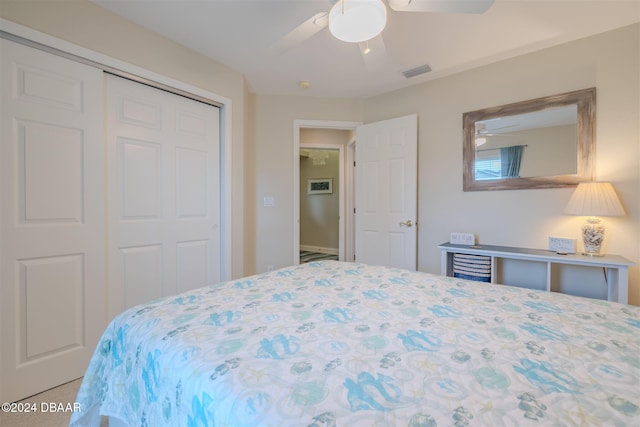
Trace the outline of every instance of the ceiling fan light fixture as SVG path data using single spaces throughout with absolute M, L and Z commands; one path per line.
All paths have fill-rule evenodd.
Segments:
M 363 42 L 372 39 L 382 32 L 386 25 L 386 8 L 384 4 L 381 0 L 341 0 L 334 4 L 329 13 L 329 29 L 332 35 L 338 39 L 346 42 L 357 43 Z

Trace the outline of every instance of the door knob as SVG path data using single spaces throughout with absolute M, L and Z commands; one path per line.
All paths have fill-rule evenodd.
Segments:
M 399 222 L 400 226 L 412 227 L 413 226 L 413 222 L 410 220 L 406 220 L 408 221 Z

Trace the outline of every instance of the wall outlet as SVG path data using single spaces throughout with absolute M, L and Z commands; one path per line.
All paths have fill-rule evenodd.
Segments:
M 557 237 L 549 237 L 548 240 L 549 250 L 554 252 L 571 254 L 576 253 L 576 239 Z
M 470 246 L 475 245 L 475 235 L 471 233 L 461 233 L 455 232 L 450 234 L 450 243 L 453 244 L 466 245 Z

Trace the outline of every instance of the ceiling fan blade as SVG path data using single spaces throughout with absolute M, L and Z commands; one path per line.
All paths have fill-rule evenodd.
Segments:
M 312 36 L 328 26 L 328 12 L 320 12 L 310 18 L 295 28 L 280 39 L 276 44 L 271 47 L 270 52 L 275 55 L 281 55 L 291 49 L 296 47 Z
M 388 63 L 388 57 L 384 41 L 381 35 L 379 35 L 367 41 L 359 43 L 360 51 L 367 71 L 374 71 L 382 67 Z
M 418 12 L 462 13 L 479 14 L 484 12 L 490 8 L 495 0 L 388 0 L 389 7 L 395 11 Z
M 511 124 L 513 125 L 508 125 L 499 127 L 491 128 L 490 131 L 496 133 L 500 133 L 497 131 L 502 131 L 502 130 L 511 128 L 519 126 L 516 124 Z

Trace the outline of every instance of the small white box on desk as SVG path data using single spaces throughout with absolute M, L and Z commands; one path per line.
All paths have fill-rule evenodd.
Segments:
M 472 233 L 464 233 L 454 232 L 450 234 L 450 243 L 453 244 L 466 245 L 470 246 L 475 245 L 475 235 Z
M 560 254 L 572 254 L 576 253 L 576 239 L 557 237 L 548 237 L 549 246 L 549 250 L 556 252 Z

